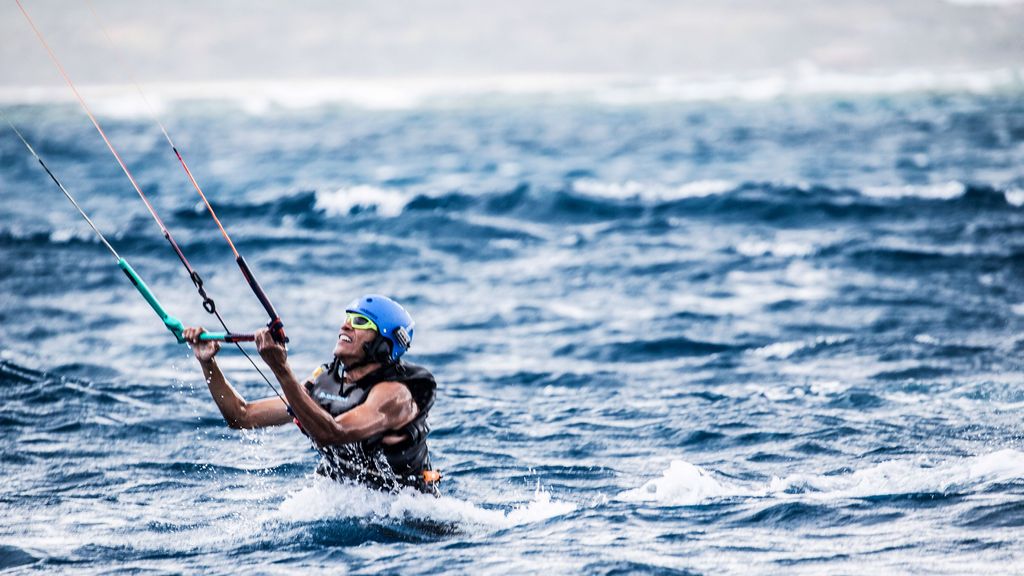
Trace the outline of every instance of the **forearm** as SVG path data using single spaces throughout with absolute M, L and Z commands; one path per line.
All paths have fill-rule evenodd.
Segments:
M 232 428 L 243 428 L 250 427 L 247 422 L 247 401 L 230 385 L 214 358 L 200 362 L 210 393 L 224 418 Z
M 357 438 L 345 431 L 331 415 L 314 402 L 302 387 L 287 363 L 283 365 L 272 367 L 274 374 L 280 384 L 294 416 L 299 422 L 304 431 L 315 441 L 321 445 L 337 444 L 355 441 Z

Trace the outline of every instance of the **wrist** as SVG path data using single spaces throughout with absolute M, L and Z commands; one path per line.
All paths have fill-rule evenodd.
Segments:
M 280 383 L 284 386 L 288 386 L 296 381 L 288 363 L 286 362 L 272 366 L 272 371 Z

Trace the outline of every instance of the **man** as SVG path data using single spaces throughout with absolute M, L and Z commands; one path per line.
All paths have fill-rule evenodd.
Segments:
M 339 480 L 351 479 L 378 489 L 395 491 L 407 486 L 436 495 L 439 475 L 431 469 L 426 441 L 429 430 L 426 419 L 433 402 L 436 384 L 432 375 L 425 368 L 400 361 L 412 341 L 414 323 L 410 315 L 395 301 L 380 295 L 366 295 L 348 305 L 333 354 L 333 361 L 318 368 L 309 380 L 300 384 L 289 365 L 285 346 L 275 341 L 267 328 L 256 333 L 256 344 L 260 354 L 282 387 L 287 404 L 278 396 L 247 402 L 228 382 L 214 359 L 221 344 L 198 340 L 203 328 L 187 328 L 183 335 L 192 345 L 214 400 L 231 428 L 257 428 L 284 424 L 293 420 L 313 442 L 322 456 L 317 473 Z

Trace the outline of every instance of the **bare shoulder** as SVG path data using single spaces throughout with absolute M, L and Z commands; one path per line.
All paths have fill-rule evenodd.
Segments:
M 388 381 L 379 383 L 372 388 L 367 398 L 366 405 L 373 407 L 389 421 L 388 427 L 394 427 L 406 425 L 419 414 L 419 409 L 415 402 L 409 389 L 403 384 L 396 382 Z
M 367 402 L 371 402 L 379 404 L 394 402 L 413 402 L 413 398 L 407 386 L 401 383 L 392 381 L 386 381 L 377 384 L 371 389 L 367 397 Z

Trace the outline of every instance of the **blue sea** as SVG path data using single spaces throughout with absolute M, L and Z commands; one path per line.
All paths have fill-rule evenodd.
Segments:
M 412 96 L 392 89 L 359 98 L 311 97 L 297 84 L 291 101 L 236 85 L 227 95 L 153 96 L 155 108 L 287 326 L 291 365 L 302 376 L 329 360 L 346 303 L 363 292 L 387 293 L 406 305 L 418 323 L 408 359 L 431 368 L 440 383 L 430 438 L 431 456 L 444 475 L 441 498 L 382 494 L 314 476 L 317 455 L 294 425 L 259 431 L 231 431 L 219 415 L 187 346 L 178 345 L 119 270 L 115 261 L 8 127 L 0 132 L 0 569 L 15 573 L 297 573 L 307 569 L 349 574 L 705 574 L 1022 573 L 1024 560 L 1024 82 L 840 83 L 814 89 L 766 84 L 633 84 L 551 90 L 481 89 Z M 7 95 L 2 108 L 170 312 L 190 325 L 216 326 L 175 255 L 88 120 L 73 101 Z M 235 332 L 257 330 L 267 319 L 234 263 L 232 253 L 137 95 L 84 90 L 99 119 Z M 237 349 L 225 348 L 219 358 L 232 383 L 249 400 L 273 394 Z

